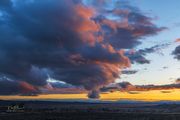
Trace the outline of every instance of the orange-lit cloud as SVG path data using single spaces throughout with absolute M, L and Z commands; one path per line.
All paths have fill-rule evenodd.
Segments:
M 38 91 L 37 90 L 35 87 L 30 84 L 26 83 L 28 82 L 21 81 L 19 82 L 20 86 L 21 89 L 23 94 L 34 92 Z
M 179 38 L 174 41 L 176 42 L 180 42 L 180 38 Z

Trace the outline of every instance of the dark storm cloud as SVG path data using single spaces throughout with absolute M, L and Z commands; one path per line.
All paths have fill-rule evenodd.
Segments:
M 176 57 L 173 57 L 179 60 L 180 60 L 180 45 L 176 47 L 172 54 Z
M 14 81 L 2 80 L 0 80 L 0 88 L 1 86 L 0 94 L 2 95 L 6 95 L 9 94 L 7 95 L 13 94 L 17 94 L 21 92 L 20 88 L 18 83 Z
M 119 6 L 110 11 L 105 8 L 97 8 L 97 5 L 91 6 L 85 6 L 81 0 L 37 0 L 39 1 L 25 0 L 21 1 L 15 0 L 12 1 L 8 0 L 4 0 L 0 2 L 0 11 L 3 11 L 3 21 L 0 17 L 0 73 L 17 82 L 22 81 L 37 88 L 46 86 L 48 75 L 55 79 L 60 80 L 72 85 L 84 87 L 87 90 L 91 90 L 89 97 L 95 97 L 91 94 L 97 93 L 98 89 L 106 85 L 115 81 L 119 77 L 120 69 L 131 66 L 128 58 L 124 55 L 123 48 L 132 48 L 139 43 L 138 39 L 151 35 L 156 34 L 165 28 L 159 28 L 152 23 L 150 18 L 145 16 L 138 10 L 130 6 L 124 9 L 123 7 Z M 109 15 L 119 18 L 114 20 L 105 16 Z

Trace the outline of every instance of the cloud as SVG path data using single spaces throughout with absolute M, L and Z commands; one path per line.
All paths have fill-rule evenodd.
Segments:
M 172 53 L 174 56 L 174 58 L 178 59 L 179 61 L 180 59 L 180 44 L 179 47 L 178 45 Z
M 178 38 L 174 41 L 176 42 L 180 42 L 180 38 Z
M 129 74 L 127 75 L 134 74 L 135 74 L 139 71 L 135 70 L 124 70 L 120 72 L 123 74 Z
M 93 90 L 89 92 L 88 95 L 89 98 L 96 99 L 100 98 L 99 92 L 100 94 L 99 90 Z
M 132 91 L 128 91 L 129 94 L 140 94 L 142 92 Z
M 141 91 L 154 90 L 165 90 L 176 89 L 180 89 L 180 84 L 168 84 L 164 85 L 149 85 L 137 86 L 137 90 Z
M 165 93 L 166 94 L 167 93 L 171 93 L 173 91 L 169 91 L 165 90 L 166 91 L 161 91 L 161 93 Z
M 136 53 L 127 53 L 126 55 L 128 56 L 131 61 L 131 63 L 132 63 L 135 64 L 133 63 L 144 64 L 149 64 L 150 63 L 150 59 L 149 61 L 148 59 L 144 57 L 144 55 L 139 52 L 134 52 Z
M 109 43 L 115 48 L 122 48 L 127 49 L 132 48 L 136 45 L 140 44 L 141 42 L 137 40 L 152 35 L 154 35 L 163 30 L 167 28 L 162 27 L 158 27 L 151 22 L 152 19 L 141 13 L 141 11 L 137 8 L 131 6 L 126 3 L 124 5 L 124 2 L 120 3 L 119 4 L 115 2 L 116 3 L 107 2 L 106 0 L 106 6 L 108 3 L 110 7 L 110 5 L 114 5 L 117 7 L 111 10 L 105 8 L 104 7 L 102 11 L 103 11 L 105 15 L 100 14 L 95 20 L 100 23 L 100 24 L 104 29 L 105 30 L 101 33 L 104 35 L 105 39 L 105 41 Z M 115 18 L 113 19 L 109 19 L 105 16 L 112 16 Z
M 161 55 L 163 55 L 162 51 L 160 51 L 164 48 L 165 48 L 171 44 L 167 43 L 164 43 L 166 44 L 161 44 L 157 45 L 147 48 L 136 50 L 138 51 L 132 50 L 126 51 L 125 55 L 128 56 L 131 61 L 131 63 L 145 64 L 149 64 L 151 61 L 146 58 L 146 55 L 150 53 L 157 53 Z
M 84 93 L 88 93 L 85 89 L 76 87 L 66 87 L 62 86 L 64 87 L 60 86 L 56 87 L 53 86 L 52 88 L 41 88 L 40 91 L 41 89 L 41 94 L 77 94 Z
M 102 93 L 103 92 L 106 92 L 111 91 L 109 92 L 118 91 L 129 91 L 137 89 L 135 88 L 137 87 L 133 85 L 129 82 L 123 81 L 124 82 L 116 83 L 112 84 L 104 87 L 100 89 Z
M 133 47 L 140 43 L 138 39 L 151 35 L 155 35 L 164 29 L 153 24 L 150 18 L 145 15 L 136 8 L 129 5 L 119 6 L 115 6 L 109 11 L 107 5 L 117 3 L 110 1 L 102 2 L 104 7 L 98 7 L 98 2 L 93 1 L 93 4 L 86 5 L 80 0 L 45 0 L 47 1 L 41 0 L 36 1 L 34 0 L 25 0 L 21 1 L 17 0 L 4 0 L 0 2 L 0 11 L 3 11 L 3 20 L 0 19 L 0 74 L 14 80 L 16 82 L 22 81 L 36 88 L 44 87 L 48 84 L 47 79 L 48 79 L 48 75 L 53 78 L 65 82 L 74 86 L 83 87 L 87 90 L 93 92 L 106 85 L 115 81 L 119 76 L 121 68 L 122 69 L 130 66 L 129 58 L 124 55 L 124 51 L 122 49 L 126 48 L 128 49 Z
M 122 89 L 130 89 L 135 87 L 130 83 L 128 82 L 123 81 L 125 82 L 118 83 L 119 87 Z
M 175 83 L 171 84 L 159 85 L 134 85 L 130 83 L 125 81 L 123 82 L 113 84 L 109 86 L 103 87 L 101 90 L 101 92 L 106 92 L 111 91 L 109 92 L 114 91 L 143 91 L 158 90 L 167 90 L 176 89 L 180 89 L 180 85 L 178 81 L 178 78 Z M 167 93 L 165 92 L 161 91 L 164 93 Z
M 51 82 L 50 84 L 53 89 L 62 88 L 74 88 L 76 87 L 70 84 L 58 82 Z
M 24 95 L 28 95 L 26 94 L 30 95 L 34 95 L 40 93 L 40 91 L 38 89 L 31 85 L 26 82 L 22 81 L 18 81 L 8 80 L 5 78 L 1 78 L 0 81 L 0 89 L 1 87 L 0 94 L 3 95 L 17 95 L 15 94 Z
M 178 79 L 174 82 L 177 84 L 180 84 L 180 78 L 176 78 Z

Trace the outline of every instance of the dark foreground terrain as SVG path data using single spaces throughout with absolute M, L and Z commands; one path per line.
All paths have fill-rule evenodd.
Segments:
M 58 101 L 60 102 L 50 101 L 0 101 L 0 120 L 180 120 L 180 103 L 176 102 L 114 102 L 81 102 L 83 101 L 75 102 L 66 102 Z

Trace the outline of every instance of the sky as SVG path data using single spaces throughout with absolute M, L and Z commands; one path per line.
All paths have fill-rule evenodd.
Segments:
M 0 98 L 14 96 L 17 98 L 34 96 L 32 97 L 43 98 L 38 96 L 45 94 L 51 95 L 56 94 L 66 94 L 73 97 L 71 94 L 84 94 L 91 98 L 99 98 L 101 93 L 112 91 L 112 86 L 117 91 L 143 90 L 148 91 L 149 89 L 154 90 L 180 89 L 180 37 L 179 33 L 180 29 L 180 16 L 179 9 L 180 1 L 176 0 L 153 0 L 149 1 L 145 0 L 58 0 L 24 0 L 23 2 L 18 0 L 1 0 L 0 3 Z M 152 94 L 151 91 L 147 93 L 142 94 Z M 164 94 L 160 90 L 159 94 Z M 178 92 L 172 93 L 173 96 Z M 133 96 L 129 94 L 133 98 L 138 96 Z M 129 96 L 125 98 L 131 99 Z M 111 95 L 116 96 L 116 94 Z M 119 99 L 119 97 L 114 98 Z
M 151 61 L 151 64 L 141 66 L 137 65 L 133 65 L 132 68 L 139 70 L 140 70 L 140 72 L 127 78 L 126 77 L 122 80 L 133 82 L 131 83 L 138 84 L 165 84 L 174 82 L 174 80 L 178 78 L 180 73 L 180 65 L 178 60 L 174 59 L 173 58 L 171 54 L 175 47 L 179 45 L 179 43 L 174 43 L 175 40 L 179 38 L 179 34 L 180 28 L 179 24 L 180 18 L 178 11 L 179 7 L 178 6 L 180 3 L 180 1 L 176 0 L 171 1 L 169 0 L 164 2 L 163 0 L 154 0 L 150 1 L 144 0 L 136 0 L 129 2 L 132 4 L 136 6 L 142 10 L 145 13 L 155 18 L 154 22 L 158 25 L 167 27 L 168 29 L 157 35 L 150 37 L 144 38 L 147 40 L 140 45 L 136 47 L 141 48 L 146 48 L 155 45 L 165 43 L 170 43 L 172 44 L 161 50 L 161 51 L 164 55 L 159 54 L 155 53 L 147 55 L 147 59 L 148 57 Z M 168 67 L 164 70 L 163 67 Z M 145 71 L 144 68 L 148 68 Z

